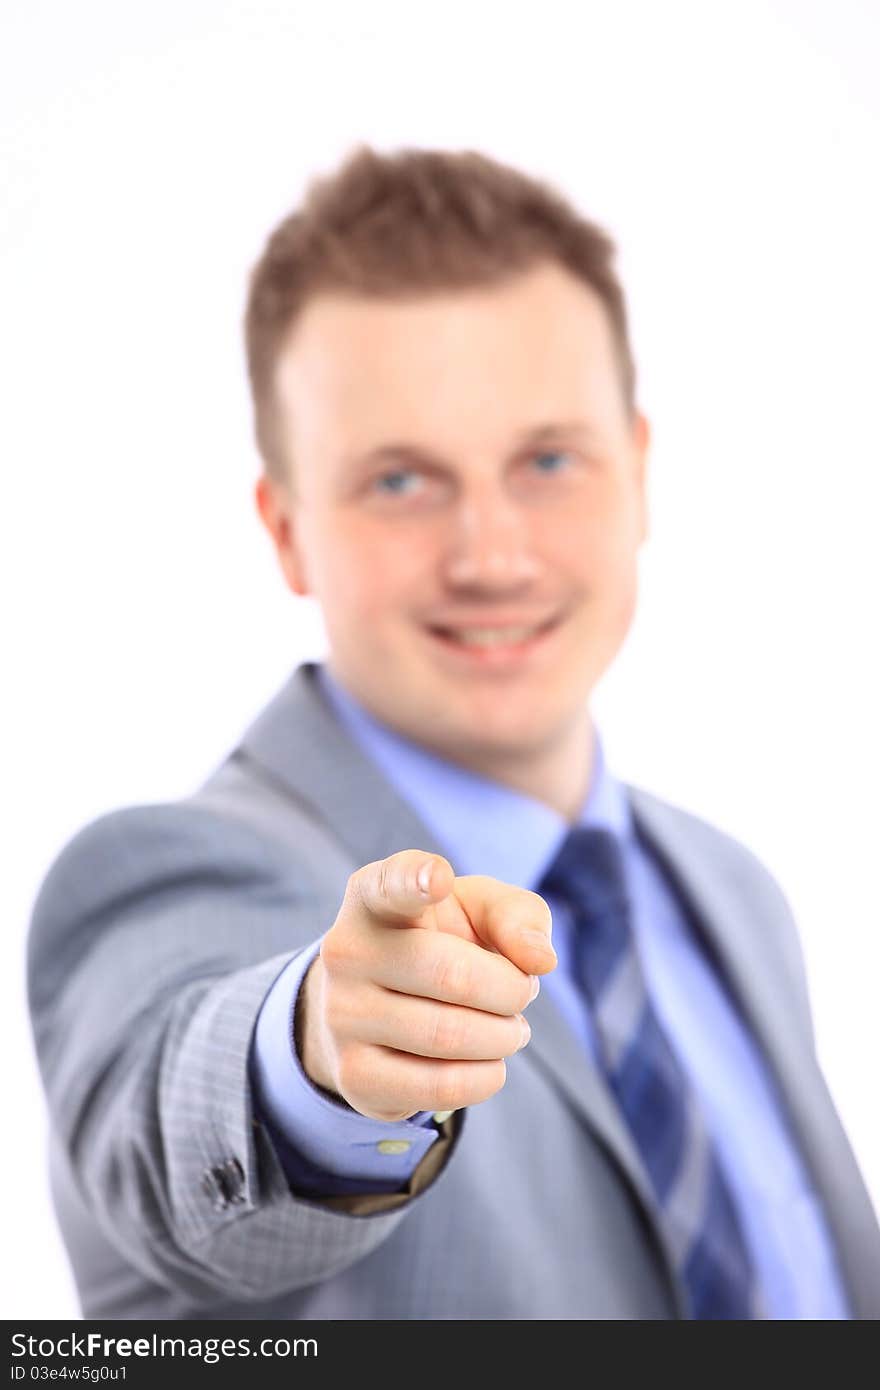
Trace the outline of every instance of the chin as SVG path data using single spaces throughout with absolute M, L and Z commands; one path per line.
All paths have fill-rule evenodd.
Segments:
M 570 721 L 545 720 L 538 723 L 532 718 L 504 723 L 495 718 L 489 728 L 486 721 L 463 721 L 457 724 L 435 725 L 431 735 L 434 746 L 444 745 L 447 756 L 456 759 L 478 759 L 492 763 L 507 760 L 513 761 L 542 752 L 552 745 L 570 726 Z

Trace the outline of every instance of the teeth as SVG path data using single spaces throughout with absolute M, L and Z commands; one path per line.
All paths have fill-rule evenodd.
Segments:
M 479 627 L 450 630 L 452 636 L 462 644 L 468 645 L 488 647 L 512 644 L 523 641 L 532 636 L 538 631 L 541 625 L 524 627 L 490 628 Z

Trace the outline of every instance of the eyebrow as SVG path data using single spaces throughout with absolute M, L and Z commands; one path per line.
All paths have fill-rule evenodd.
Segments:
M 379 463 L 407 461 L 419 461 L 429 464 L 444 466 L 447 462 L 441 456 L 416 444 L 403 441 L 391 441 L 374 447 L 361 455 L 351 456 L 345 460 L 345 468 L 360 470 Z M 564 437 L 569 438 L 576 436 L 589 440 L 596 439 L 596 431 L 588 422 L 580 420 L 549 422 L 530 427 L 520 432 L 513 442 L 513 452 Z

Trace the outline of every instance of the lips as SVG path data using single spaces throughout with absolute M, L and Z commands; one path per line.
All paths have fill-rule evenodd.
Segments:
M 501 625 L 433 626 L 430 630 L 439 636 L 468 647 L 489 648 L 518 645 L 530 640 L 548 628 L 556 620 L 550 619 L 538 623 Z
M 455 660 L 483 667 L 502 667 L 521 662 L 540 651 L 561 622 L 559 614 L 550 618 L 531 623 L 428 625 L 427 630 L 439 650 L 446 653 Z

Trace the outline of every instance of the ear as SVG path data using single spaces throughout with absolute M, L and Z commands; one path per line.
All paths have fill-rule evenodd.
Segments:
M 647 490 L 647 460 L 651 439 L 651 428 L 648 420 L 641 412 L 637 412 L 632 426 L 633 456 L 636 482 L 639 494 L 641 513 L 641 544 L 649 538 L 650 530 Z
M 295 594 L 306 597 L 310 592 L 296 527 L 297 519 L 297 504 L 289 489 L 264 474 L 257 479 L 254 491 L 255 504 L 261 520 L 272 539 L 281 568 L 288 586 Z

